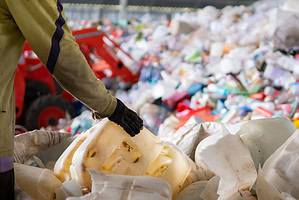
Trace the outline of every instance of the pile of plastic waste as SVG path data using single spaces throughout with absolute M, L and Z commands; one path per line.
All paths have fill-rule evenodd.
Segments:
M 242 6 L 228 7 L 220 10 L 210 6 L 191 13 L 179 13 L 174 16 L 170 24 L 167 19 L 153 20 L 147 15 L 140 19 L 132 19 L 127 27 L 118 28 L 113 26 L 109 20 L 104 21 L 103 30 L 120 43 L 125 50 L 137 61 L 142 65 L 139 82 L 133 86 L 129 92 L 120 90 L 115 94 L 138 112 L 144 120 L 146 127 L 156 134 L 159 134 L 159 126 L 165 122 L 173 121 L 174 127 L 179 128 L 191 117 L 195 116 L 197 121 L 202 122 L 217 121 L 227 123 L 233 123 L 245 120 L 275 117 L 287 117 L 294 121 L 295 126 L 299 128 L 299 112 L 298 108 L 299 94 L 299 41 L 298 12 L 296 1 L 291 0 L 283 5 L 282 1 L 264 1 L 256 3 L 249 7 Z M 70 130 L 74 133 L 81 132 L 91 127 L 94 122 L 85 113 L 75 121 Z
M 120 40 L 123 48 L 130 52 L 134 59 L 142 62 L 143 66 L 139 82 L 127 93 L 119 91 L 116 95 L 125 101 L 141 114 L 147 127 L 154 132 L 158 134 L 158 128 L 169 116 L 177 122 L 176 127 L 182 126 L 190 117 L 195 116 L 198 121 L 218 121 L 226 123 L 232 123 L 245 120 L 274 117 L 286 117 L 292 119 L 297 127 L 299 127 L 299 112 L 298 108 L 299 86 L 299 74 L 298 33 L 298 23 L 296 8 L 297 4 L 289 1 L 287 7 L 274 1 L 268 1 L 257 3 L 249 7 L 240 6 L 236 7 L 227 7 L 221 10 L 209 6 L 194 13 L 181 13 L 174 16 L 169 25 L 167 20 L 151 21 L 148 16 L 138 20 L 132 21 L 127 30 Z
M 108 120 L 102 120 L 87 131 L 74 137 L 67 133 L 43 131 L 35 131 L 15 136 L 15 171 L 17 187 L 27 195 L 34 200 L 92 200 L 96 199 L 119 200 L 137 200 L 141 199 L 150 200 L 247 200 L 267 200 L 271 199 L 284 200 L 294 200 L 299 198 L 298 177 L 298 162 L 299 134 L 292 122 L 284 118 L 260 119 L 234 124 L 229 124 L 213 122 L 197 123 L 192 118 L 170 137 L 160 139 L 145 128 L 137 136 L 131 137 L 119 126 Z

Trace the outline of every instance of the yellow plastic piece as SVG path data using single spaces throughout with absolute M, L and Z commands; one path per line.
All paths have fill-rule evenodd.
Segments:
M 60 157 L 57 161 L 54 168 L 54 173 L 59 180 L 63 182 L 71 179 L 70 172 L 70 167 L 72 160 L 74 154 L 79 147 L 85 140 L 86 139 L 89 132 L 88 131 L 78 136 L 71 144 L 67 149 Z
M 293 122 L 296 128 L 299 129 L 299 120 L 294 120 L 294 122 Z
M 174 196 L 186 185 L 187 179 L 190 179 L 191 169 L 194 172 L 192 165 L 192 161 L 174 146 L 170 144 L 163 143 L 155 136 L 151 132 L 144 128 L 141 133 L 134 137 L 130 137 L 121 127 L 108 120 L 103 120 L 90 130 L 88 132 L 87 138 L 80 144 L 78 148 L 72 148 L 71 152 L 68 148 L 65 152 L 69 152 L 61 156 L 65 157 L 72 158 L 71 166 L 67 163 L 68 170 L 58 171 L 54 172 L 61 175 L 58 177 L 63 177 L 63 173 L 70 171 L 71 178 L 76 180 L 84 187 L 91 189 L 91 178 L 87 169 L 94 169 L 106 173 L 136 176 L 151 176 L 160 178 L 165 180 L 171 185 Z M 58 161 L 66 159 L 58 159 L 57 166 L 61 165 Z M 73 156 L 67 154 L 73 154 Z

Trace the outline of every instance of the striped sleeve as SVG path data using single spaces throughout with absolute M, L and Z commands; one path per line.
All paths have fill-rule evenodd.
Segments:
M 59 15 L 56 21 L 55 22 L 56 28 L 51 40 L 51 46 L 46 66 L 47 66 L 48 70 L 53 74 L 54 70 L 54 68 L 56 65 L 58 57 L 60 53 L 60 41 L 62 40 L 64 33 L 63 27 L 65 24 L 66 23 L 64 18 L 62 15 L 63 7 L 60 1 L 61 0 L 58 0 L 57 3 L 57 10 L 59 14 Z

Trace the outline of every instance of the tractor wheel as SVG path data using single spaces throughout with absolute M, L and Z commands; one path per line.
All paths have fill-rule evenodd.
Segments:
M 26 120 L 26 128 L 29 130 L 39 129 L 39 128 L 58 125 L 58 120 L 62 118 L 67 118 L 71 119 L 75 117 L 75 111 L 71 104 L 70 104 L 63 99 L 59 96 L 42 96 L 44 97 L 40 97 L 33 102 L 27 111 Z
M 33 102 L 37 99 L 42 96 L 49 95 L 50 93 L 48 86 L 38 81 L 30 80 L 26 80 L 26 86 L 24 100 L 24 105 L 22 113 L 22 115 L 18 118 L 17 123 L 20 124 L 25 125 L 26 114 L 29 108 Z
M 38 81 L 31 80 L 27 80 L 26 83 L 26 90 L 24 99 L 25 103 L 25 105 L 31 105 L 34 101 L 40 97 L 47 95 L 51 94 L 50 93 L 49 87 L 45 84 Z

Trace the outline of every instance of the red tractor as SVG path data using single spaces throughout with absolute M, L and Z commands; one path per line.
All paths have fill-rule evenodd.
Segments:
M 76 101 L 71 95 L 61 89 L 55 80 L 30 47 L 28 43 L 25 43 L 22 55 L 18 65 L 15 77 L 16 114 L 17 122 L 24 124 L 27 129 L 31 130 L 43 127 L 55 126 L 60 118 L 71 118 L 75 117 L 76 113 L 72 103 Z M 95 27 L 72 32 L 75 38 L 93 71 L 99 79 L 108 78 L 113 79 L 115 78 L 126 83 L 132 84 L 138 81 L 139 75 L 139 67 L 129 54 L 122 50 L 120 46 L 105 34 Z

